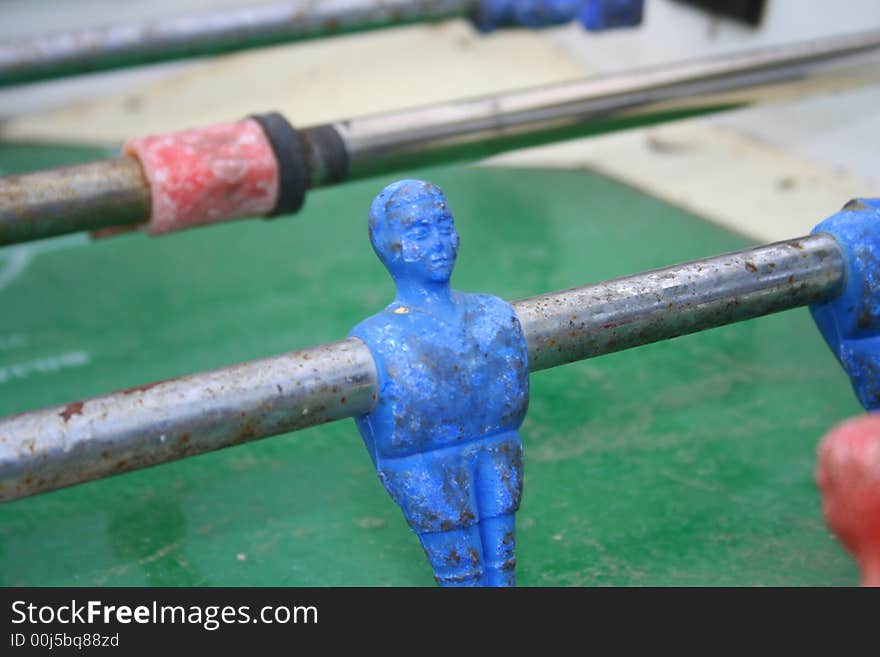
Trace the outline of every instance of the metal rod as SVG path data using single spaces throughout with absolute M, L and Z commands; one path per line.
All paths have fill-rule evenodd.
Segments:
M 447 160 L 463 156 L 478 157 L 521 146 L 524 135 L 549 141 L 573 136 L 565 129 L 590 124 L 628 113 L 654 111 L 661 107 L 667 111 L 693 106 L 694 100 L 739 89 L 747 89 L 803 76 L 809 65 L 880 48 L 880 31 L 875 31 L 780 46 L 639 70 L 628 73 L 594 77 L 492 96 L 363 117 L 333 124 L 347 145 L 353 178 L 382 173 L 409 165 L 420 164 L 432 156 Z M 751 102 L 750 97 L 727 99 L 728 103 Z
M 844 275 L 844 260 L 837 242 L 830 236 L 819 234 L 687 263 L 585 286 L 520 300 L 513 304 L 528 340 L 530 372 L 618 351 L 826 300 L 840 292 Z
M 345 145 L 350 165 L 347 180 L 392 173 L 415 166 L 478 158 L 515 148 L 629 127 L 636 112 L 643 123 L 678 118 L 699 100 L 727 91 L 750 88 L 801 75 L 807 65 L 880 47 L 880 31 L 866 33 L 719 57 L 619 75 L 598 77 L 479 98 L 351 119 L 334 124 L 303 129 L 301 135 L 328 127 L 336 131 Z M 21 176 L 0 178 L 0 245 L 109 226 L 144 223 L 150 212 L 142 200 L 150 195 L 144 178 L 133 173 L 134 162 L 125 158 L 27 174 L 27 188 L 33 190 L 33 205 L 23 201 Z M 97 192 L 88 185 L 65 186 L 64 177 L 80 178 L 80 167 L 89 169 L 81 174 L 88 179 L 107 177 Z M 313 188 L 345 181 L 323 177 L 319 171 L 310 172 Z M 131 174 L 121 177 L 112 173 L 125 165 Z M 750 99 L 726 99 L 724 107 Z M 108 197 L 125 201 L 107 204 Z
M 369 411 L 375 399 L 376 374 L 371 355 L 360 340 L 351 339 L 117 392 L 105 396 L 0 420 L 0 500 L 8 500 L 174 460 L 263 437 L 288 432 Z
M 16 243 L 85 230 L 93 230 L 131 223 L 133 218 L 146 217 L 150 211 L 150 197 L 148 185 L 136 160 L 128 157 L 106 161 L 70 166 L 29 174 L 9 176 L 0 179 L 0 244 Z
M 360 340 L 351 339 L 110 394 L 105 396 L 0 419 L 0 500 L 10 500 L 368 412 L 377 399 L 377 376 L 370 352 Z M 513 304 L 527 339 L 531 372 L 833 298 L 842 290 L 845 274 L 843 255 L 834 238 L 820 234 L 521 300 Z
M 201 55 L 208 55 L 335 34 L 422 21 L 433 21 L 471 14 L 477 3 L 471 0 L 299 0 L 245 7 L 221 9 L 190 15 L 124 24 L 118 24 L 21 39 L 0 44 L 0 86 Z

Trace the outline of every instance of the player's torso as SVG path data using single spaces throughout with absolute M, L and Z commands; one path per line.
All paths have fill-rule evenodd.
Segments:
M 518 428 L 526 412 L 528 400 L 528 375 L 525 345 L 520 326 L 509 305 L 493 296 L 458 294 L 462 312 L 455 320 L 445 321 L 437 316 L 413 309 L 408 312 L 384 312 L 381 316 L 385 321 L 382 341 L 366 336 L 380 362 L 380 405 L 369 417 L 376 455 L 382 457 L 402 456 L 462 443 Z

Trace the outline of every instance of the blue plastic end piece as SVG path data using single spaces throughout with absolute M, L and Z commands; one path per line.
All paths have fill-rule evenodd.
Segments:
M 483 0 L 475 18 L 475 24 L 480 31 L 486 33 L 502 27 L 523 27 L 537 29 L 565 24 L 577 19 L 584 5 L 584 0 Z
M 602 31 L 610 29 L 635 27 L 641 24 L 644 12 L 644 0 L 584 0 L 579 20 L 588 31 Z
M 820 331 L 851 380 L 857 397 L 867 411 L 880 410 L 880 199 L 853 199 L 841 211 L 816 226 L 812 233 L 828 233 L 839 243 L 846 260 L 846 282 L 842 294 L 829 302 L 810 306 L 811 313 Z

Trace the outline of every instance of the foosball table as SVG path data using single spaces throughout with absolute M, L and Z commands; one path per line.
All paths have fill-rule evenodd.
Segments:
M 510 301 L 525 388 L 516 421 L 507 416 L 486 435 L 512 429 L 521 435 L 522 463 L 498 467 L 498 478 L 521 477 L 516 513 L 516 583 L 523 586 L 690 585 L 876 585 L 880 432 L 872 415 L 880 395 L 874 344 L 880 305 L 876 301 L 879 201 L 840 198 L 841 210 L 810 233 L 765 246 L 593 170 L 516 169 L 467 166 L 475 154 L 713 110 L 717 103 L 668 109 L 674 96 L 699 87 L 701 94 L 752 88 L 756 67 L 764 74 L 874 47 L 878 38 L 672 70 L 665 79 L 620 80 L 607 95 L 591 84 L 295 129 L 280 113 L 259 113 L 227 124 L 130 140 L 123 151 L 65 143 L 0 143 L 0 583 L 8 586 L 424 586 L 433 583 L 415 529 L 413 496 L 451 499 L 448 486 L 481 499 L 494 493 L 454 474 L 425 482 L 397 504 L 363 421 L 389 398 L 396 399 L 395 357 L 380 357 L 375 336 L 351 329 L 386 306 L 394 322 L 431 306 L 436 283 L 452 272 L 455 289 Z M 367 236 L 383 213 L 373 199 L 393 180 L 430 181 L 430 190 L 411 194 L 398 207 L 404 231 L 422 215 L 429 218 L 413 242 L 448 244 L 452 255 L 407 255 L 407 237 L 384 250 L 372 243 L 398 284 L 398 297 Z M 445 392 L 428 405 L 443 409 L 447 397 L 480 399 L 473 415 L 493 404 L 477 394 L 513 376 L 497 364 L 481 375 L 473 390 Z M 446 274 L 426 274 L 427 297 L 406 288 L 386 259 L 400 256 Z M 456 358 L 427 357 L 412 385 L 414 391 L 458 372 Z M 462 423 L 429 411 L 441 429 L 393 429 L 390 445 L 424 433 L 445 441 Z M 406 340 L 395 336 L 383 352 L 407 357 Z M 425 534 L 450 529 L 420 511 Z M 462 510 L 461 527 L 477 527 L 482 519 Z M 455 227 L 432 233 L 439 216 Z M 854 415 L 816 450 L 831 428 Z M 479 114 L 492 105 L 497 124 Z M 272 221 L 226 221 L 264 215 Z

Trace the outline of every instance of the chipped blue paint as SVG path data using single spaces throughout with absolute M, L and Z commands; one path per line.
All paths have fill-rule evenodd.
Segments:
M 397 285 L 397 297 L 386 309 L 358 324 L 349 334 L 362 339 L 370 349 L 378 370 L 379 394 L 374 411 L 355 419 L 380 479 L 420 539 L 440 585 L 514 586 L 515 512 L 519 507 L 522 490 L 522 445 L 518 431 L 527 410 L 529 390 L 527 348 L 519 321 L 510 305 L 498 297 L 454 291 L 449 284 L 460 242 L 446 198 L 438 187 L 424 181 L 402 180 L 389 185 L 374 200 L 370 214 L 370 236 L 373 247 Z
M 488 32 L 501 27 L 525 27 L 535 29 L 565 24 L 578 19 L 589 31 L 599 31 L 616 28 L 637 26 L 641 23 L 645 0 L 483 0 L 475 18 L 476 25 L 482 32 Z
M 831 301 L 810 307 L 812 315 L 825 339 L 851 379 L 858 399 L 867 410 L 880 410 L 880 199 L 856 199 L 849 202 L 841 211 L 819 224 L 813 231 L 830 234 L 840 245 L 846 260 L 847 277 L 843 293 Z

